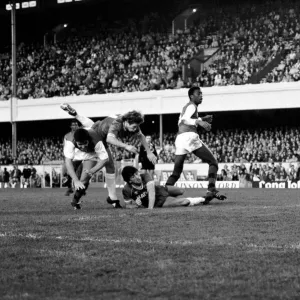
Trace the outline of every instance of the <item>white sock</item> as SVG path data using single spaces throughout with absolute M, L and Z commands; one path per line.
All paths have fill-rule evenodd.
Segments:
M 107 183 L 108 196 L 109 196 L 111 200 L 117 200 L 116 189 L 116 185 L 115 174 L 110 174 L 106 173 L 105 177 L 106 185 Z
M 189 206 L 193 206 L 198 205 L 206 200 L 204 199 L 206 198 L 200 197 L 197 197 L 193 198 L 185 198 L 188 199 L 190 202 Z

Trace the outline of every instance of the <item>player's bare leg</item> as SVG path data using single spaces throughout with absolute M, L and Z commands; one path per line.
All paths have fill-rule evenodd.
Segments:
M 172 174 L 168 179 L 166 183 L 166 186 L 174 186 L 175 184 L 178 180 L 179 179 L 182 172 L 183 171 L 184 161 L 186 157 L 186 154 L 182 154 L 184 155 L 175 155 L 174 169 L 173 170 Z
M 169 207 L 188 206 L 193 206 L 198 205 L 204 202 L 205 200 L 205 198 L 201 197 L 190 198 L 178 197 L 173 197 L 169 196 L 168 198 L 167 196 L 165 203 L 164 201 L 163 207 Z
M 167 186 L 166 186 L 168 190 L 168 192 L 171 197 L 175 197 L 180 196 L 184 194 L 184 190 L 175 186 L 169 186 L 171 185 Z
M 64 103 L 60 105 L 61 109 L 62 109 L 67 112 L 72 116 L 74 117 L 82 124 L 83 128 L 87 129 L 92 127 L 94 123 L 90 118 L 84 116 L 78 115 L 76 110 L 70 105 L 68 103 Z
M 217 177 L 218 167 L 218 163 L 216 159 L 212 153 L 209 149 L 204 143 L 200 148 L 199 148 L 192 152 L 203 161 L 209 164 L 208 179 L 208 190 L 205 199 L 204 205 L 209 203 L 211 200 L 215 198 L 219 200 L 225 200 L 227 197 L 224 195 L 220 194 L 218 190 L 216 189 L 215 184 Z
M 116 191 L 116 187 L 115 168 L 113 158 L 111 152 L 109 148 L 106 149 L 109 157 L 109 161 L 107 162 L 105 166 L 106 170 L 105 179 L 107 187 L 108 192 L 107 203 L 111 204 L 112 205 L 116 208 L 122 208 L 122 205 L 121 207 L 120 202 L 117 197 Z
M 154 170 L 148 170 L 148 172 L 153 180 L 154 177 Z

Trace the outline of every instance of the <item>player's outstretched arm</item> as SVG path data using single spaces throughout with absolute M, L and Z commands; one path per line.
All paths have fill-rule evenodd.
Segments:
M 75 185 L 76 190 L 79 189 L 85 189 L 85 187 L 83 183 L 79 180 L 75 172 L 73 164 L 71 159 L 69 158 L 65 158 L 65 162 L 68 173 L 70 175 L 74 182 L 74 187 Z
M 136 147 L 126 144 L 117 139 L 116 137 L 109 133 L 106 140 L 107 142 L 108 143 L 116 146 L 120 148 L 124 148 L 126 150 L 130 152 L 137 153 L 138 153 L 138 149 L 137 151 Z
M 151 181 L 149 181 L 146 186 L 147 187 L 148 195 L 149 202 L 148 209 L 153 209 L 154 207 L 156 194 L 155 193 L 155 184 L 153 180 Z

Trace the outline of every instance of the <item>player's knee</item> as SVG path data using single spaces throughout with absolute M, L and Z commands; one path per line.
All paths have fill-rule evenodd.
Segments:
M 106 170 L 107 173 L 110 174 L 115 174 L 115 168 L 114 163 L 112 163 L 109 161 L 108 161 L 105 166 Z
M 216 158 L 212 159 L 209 163 L 210 166 L 214 166 L 218 171 L 218 163 L 216 159 L 214 159 Z
M 183 195 L 184 194 L 184 190 L 183 189 L 179 189 L 179 195 Z

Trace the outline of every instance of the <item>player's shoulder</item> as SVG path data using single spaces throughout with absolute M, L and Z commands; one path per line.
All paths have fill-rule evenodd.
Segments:
M 65 134 L 64 139 L 69 141 L 73 141 L 74 137 L 74 133 L 72 132 L 67 132 L 69 133 Z
M 126 183 L 123 188 L 122 191 L 123 195 L 125 195 L 129 197 L 130 197 L 131 193 L 131 189 L 132 189 L 130 185 L 127 183 Z
M 123 129 L 123 123 L 121 118 L 116 118 L 118 119 L 111 119 L 110 128 L 109 126 L 110 130 L 116 131 L 119 131 Z

